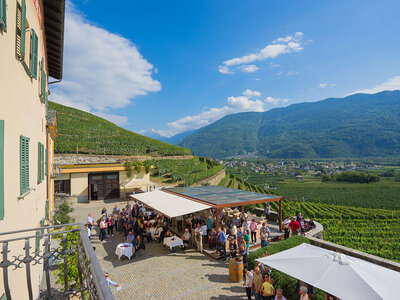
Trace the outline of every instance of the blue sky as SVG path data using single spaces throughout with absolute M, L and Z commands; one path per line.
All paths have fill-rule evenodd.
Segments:
M 400 2 L 395 0 L 367 1 L 252 0 L 152 1 L 126 1 L 74 0 L 67 3 L 64 64 L 64 78 L 62 83 L 52 86 L 51 100 L 94 113 L 133 131 L 149 135 L 159 134 L 169 136 L 206 125 L 228 114 L 243 111 L 262 111 L 299 102 L 320 100 L 330 97 L 341 97 L 358 91 L 372 93 L 387 89 L 400 89 L 400 58 L 399 19 Z

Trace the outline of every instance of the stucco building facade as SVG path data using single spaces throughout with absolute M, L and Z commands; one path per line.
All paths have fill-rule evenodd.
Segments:
M 52 177 L 52 169 L 54 140 L 57 136 L 57 125 L 56 112 L 48 110 L 49 76 L 61 81 L 65 1 L 35 0 L 0 0 L 0 167 L 0 233 L 39 227 L 47 224 L 54 203 L 53 199 L 54 183 Z M 27 289 L 21 289 L 21 283 L 26 282 L 24 269 L 17 269 L 10 275 L 10 288 L 14 299 L 28 299 Z M 37 297 L 41 272 L 39 264 L 32 266 L 32 284 L 33 294 Z M 23 241 L 9 242 L 10 258 L 14 254 L 20 254 L 25 245 Z M 29 240 L 32 251 L 42 248 L 42 240 L 35 238 Z M 17 234 L 0 235 L 0 240 L 9 239 L 19 236 Z M 0 298 L 3 299 L 4 287 L 0 284 Z M 0 282 L 4 281 L 0 272 Z

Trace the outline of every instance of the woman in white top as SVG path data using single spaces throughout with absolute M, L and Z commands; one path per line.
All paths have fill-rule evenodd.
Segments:
M 201 228 L 199 223 L 198 222 L 197 227 L 195 230 L 195 238 L 198 250 L 201 253 L 203 253 L 202 238 L 203 233 L 203 229 Z
M 244 285 L 246 289 L 246 293 L 248 298 L 248 300 L 251 300 L 252 298 L 252 286 L 254 278 L 254 276 L 251 272 L 246 269 L 244 269 L 245 276 L 244 279 Z

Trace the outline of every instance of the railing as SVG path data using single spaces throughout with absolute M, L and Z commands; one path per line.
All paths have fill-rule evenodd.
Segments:
M 62 225 L 48 226 L 10 232 L 0 233 L 0 250 L 2 254 L 0 265 L 3 271 L 4 292 L 7 300 L 11 300 L 14 294 L 10 287 L 10 283 L 19 282 L 18 289 L 23 288 L 21 280 L 26 280 L 27 299 L 95 299 L 105 300 L 114 299 L 112 295 L 85 229 L 81 222 Z M 41 278 L 43 274 L 39 290 L 32 287 L 32 277 L 37 276 Z M 38 274 L 31 272 L 31 268 L 38 264 L 42 265 Z M 16 252 L 14 243 L 20 243 L 23 242 L 25 246 Z M 30 240 L 36 240 L 36 249 L 32 252 Z M 25 276 L 14 270 L 25 268 Z M 8 239 L 1 239 L 7 236 L 12 236 Z

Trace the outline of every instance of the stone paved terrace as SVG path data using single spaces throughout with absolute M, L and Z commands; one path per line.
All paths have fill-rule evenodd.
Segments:
M 161 244 L 155 243 L 146 244 L 146 250 L 130 260 L 124 257 L 119 261 L 115 254 L 116 245 L 122 242 L 122 235 L 116 234 L 109 238 L 109 242 L 101 245 L 95 232 L 91 242 L 96 248 L 95 252 L 104 271 L 109 273 L 112 280 L 122 284 L 122 288 L 119 292 L 113 287 L 111 287 L 115 299 L 189 299 L 246 299 L 245 290 L 242 283 L 234 283 L 229 280 L 228 273 L 228 262 L 217 261 L 192 249 L 184 250 L 177 248 L 173 254 L 168 248 L 164 249 Z M 74 204 L 75 211 L 72 213 L 76 221 L 85 223 L 88 212 L 92 212 L 95 222 L 99 217 L 103 205 L 110 211 L 117 202 L 121 208 L 127 202 L 108 201 L 93 201 L 89 204 L 84 203 Z

